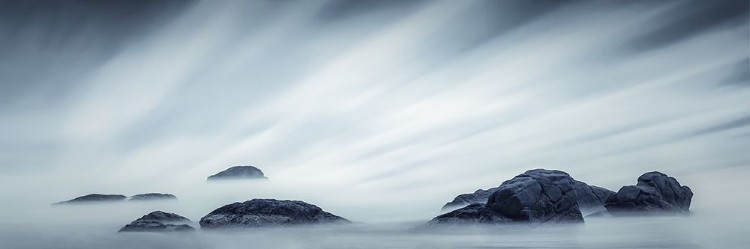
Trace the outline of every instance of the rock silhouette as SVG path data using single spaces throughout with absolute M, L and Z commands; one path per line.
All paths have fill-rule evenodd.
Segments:
M 65 204 L 80 204 L 87 203 L 108 202 L 113 202 L 122 201 L 126 199 L 127 197 L 123 195 L 105 194 L 90 194 L 88 195 L 82 196 L 66 201 L 55 203 L 52 205 Z
M 159 211 L 154 211 L 137 219 L 121 228 L 118 232 L 170 232 L 189 231 L 193 231 L 196 229 L 185 223 L 190 223 L 190 220 L 182 216 L 176 214 Z
M 253 166 L 234 166 L 227 169 L 216 174 L 212 175 L 207 178 L 208 181 L 219 180 L 225 180 L 248 179 L 267 179 L 264 174 L 261 170 Z
M 178 198 L 177 197 L 171 194 L 153 193 L 148 193 L 144 194 L 140 194 L 134 195 L 130 197 L 129 201 L 141 201 L 160 200 L 175 200 Z

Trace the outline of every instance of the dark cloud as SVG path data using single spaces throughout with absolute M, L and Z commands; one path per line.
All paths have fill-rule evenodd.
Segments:
M 38 96 L 35 105 L 59 104 L 64 92 L 72 90 L 71 86 L 79 83 L 78 79 L 115 55 L 120 48 L 126 44 L 146 35 L 150 30 L 174 16 L 191 4 L 191 1 L 151 1 L 141 0 L 87 1 L 77 0 L 43 1 L 0 1 L 0 58 L 0 106 L 23 105 L 30 103 L 18 103 L 20 96 L 29 95 Z
M 693 0 L 691 1 L 681 1 L 678 6 L 663 13 L 659 16 L 648 22 L 648 25 L 653 25 L 657 27 L 651 31 L 639 36 L 626 40 L 625 46 L 629 51 L 636 52 L 641 52 L 656 49 L 688 39 L 723 24 L 743 25 L 747 25 L 750 2 L 743 0 L 725 0 L 711 1 Z

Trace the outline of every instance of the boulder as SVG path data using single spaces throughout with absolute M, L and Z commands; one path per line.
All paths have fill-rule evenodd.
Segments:
M 148 193 L 144 194 L 140 194 L 134 195 L 130 197 L 129 201 L 142 201 L 161 200 L 175 200 L 178 198 L 177 197 L 171 194 L 153 193 Z
M 82 196 L 66 201 L 59 202 L 53 204 L 77 204 L 90 203 L 107 202 L 111 202 L 124 201 L 127 197 L 123 195 L 101 194 L 90 194 L 88 195 Z
M 616 192 L 597 186 L 591 186 L 583 182 L 573 180 L 573 189 L 574 191 L 572 195 L 577 202 L 582 213 L 591 213 L 605 210 L 603 205 L 607 198 Z M 442 208 L 443 211 L 451 211 L 465 206 L 470 204 L 479 203 L 486 203 L 492 193 L 498 190 L 500 187 L 485 190 L 480 189 L 470 194 L 462 194 L 455 197 L 453 201 L 446 203 Z M 557 171 L 566 175 L 568 174 L 561 171 Z M 526 172 L 532 172 L 534 170 Z
M 626 186 L 622 187 L 617 193 L 611 196 L 606 200 L 605 205 L 607 211 L 613 215 L 637 214 L 656 213 L 689 213 L 689 209 L 693 193 L 688 186 L 681 186 L 679 182 L 674 178 L 660 172 L 655 171 L 643 174 L 638 179 L 636 185 Z
M 349 221 L 343 218 L 324 211 L 317 206 L 300 201 L 265 199 L 254 199 L 249 201 L 235 203 L 226 205 L 213 211 L 201 218 L 200 222 L 201 228 L 221 228 L 262 227 L 287 226 L 296 225 L 317 224 L 350 223 Z
M 234 166 L 227 169 L 216 174 L 212 175 L 207 178 L 208 181 L 217 180 L 223 180 L 246 179 L 267 179 L 264 174 L 261 170 L 253 166 Z
M 501 223 L 520 222 L 543 223 L 574 223 L 583 222 L 583 218 L 577 201 L 579 193 L 575 190 L 583 187 L 565 172 L 555 170 L 535 169 L 526 172 L 502 183 L 489 197 L 485 204 L 473 204 L 436 217 L 428 223 L 431 224 L 462 223 Z
M 182 216 L 176 214 L 159 211 L 154 211 L 137 219 L 121 228 L 118 232 L 170 232 L 193 231 L 196 229 L 185 223 L 190 223 L 190 220 Z

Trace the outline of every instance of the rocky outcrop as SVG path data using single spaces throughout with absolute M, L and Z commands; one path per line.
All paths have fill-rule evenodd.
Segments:
M 457 209 L 471 204 L 484 203 L 488 200 L 490 195 L 495 192 L 499 188 L 491 188 L 486 190 L 482 189 L 479 189 L 472 193 L 466 194 L 461 194 L 455 197 L 452 201 L 447 203 L 442 207 L 441 211 L 448 211 Z
M 681 186 L 679 182 L 674 178 L 660 172 L 655 171 L 643 174 L 638 179 L 636 185 L 626 186 L 622 187 L 617 193 L 611 196 L 606 200 L 605 205 L 606 209 L 613 215 L 641 214 L 654 213 L 688 213 L 693 193 L 691 189 L 687 186 Z
M 223 180 L 246 179 L 267 179 L 261 170 L 253 166 L 235 166 L 227 169 L 211 176 L 207 178 L 208 181 L 217 180 Z
M 121 228 L 118 232 L 171 232 L 192 231 L 196 230 L 186 223 L 192 222 L 190 220 L 182 216 L 176 214 L 159 211 L 154 211 L 137 219 Z
M 436 217 L 428 224 L 482 223 L 508 223 L 512 222 L 553 223 L 584 222 L 578 203 L 579 196 L 577 189 L 584 187 L 566 173 L 558 170 L 535 169 L 526 172 L 502 183 L 489 197 L 485 204 L 473 204 Z
M 607 189 L 596 186 L 591 186 L 583 182 L 573 180 L 573 191 L 572 195 L 577 202 L 579 207 L 583 213 L 591 213 L 605 210 L 603 205 L 607 198 L 615 193 Z M 492 193 L 498 190 L 500 187 L 485 190 L 480 189 L 470 194 L 463 194 L 459 195 L 452 201 L 445 204 L 442 208 L 443 211 L 448 211 L 460 208 L 470 204 L 479 203 L 486 203 Z M 566 175 L 566 173 L 559 171 Z
M 134 195 L 130 197 L 129 201 L 143 201 L 162 200 L 175 200 L 178 198 L 177 197 L 171 194 L 153 193 L 148 193 L 144 194 L 140 194 Z
M 55 203 L 52 205 L 65 204 L 77 204 L 92 203 L 111 202 L 124 201 L 127 197 L 123 195 L 101 194 L 90 194 L 88 195 L 82 196 L 66 201 Z
M 201 228 L 244 228 L 300 225 L 313 224 L 351 223 L 343 218 L 324 211 L 317 206 L 300 201 L 265 199 L 254 199 L 249 201 L 235 203 L 226 205 L 215 210 L 203 217 L 200 221 Z

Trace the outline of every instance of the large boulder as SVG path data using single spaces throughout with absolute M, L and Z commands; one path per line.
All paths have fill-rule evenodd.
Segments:
M 63 204 L 79 204 L 90 203 L 111 202 L 124 201 L 127 197 L 123 195 L 103 194 L 90 194 L 88 195 L 82 196 L 69 200 L 56 203 L 52 205 Z
M 679 182 L 674 178 L 660 172 L 655 171 L 643 174 L 638 179 L 636 185 L 626 186 L 622 187 L 617 193 L 611 196 L 606 200 L 605 205 L 606 209 L 613 215 L 635 214 L 656 213 L 689 213 L 689 209 L 693 193 L 688 186 L 681 186 Z
M 178 198 L 177 197 L 171 194 L 153 193 L 148 193 L 144 194 L 140 194 L 134 195 L 130 197 L 129 201 L 143 201 L 162 200 L 175 200 Z
M 591 213 L 605 210 L 604 203 L 608 197 L 614 194 L 616 192 L 597 186 L 592 186 L 580 181 L 573 180 L 573 191 L 572 195 L 577 202 L 582 213 Z M 481 189 L 469 194 L 462 194 L 455 197 L 453 201 L 447 203 L 442 207 L 442 211 L 451 211 L 471 204 L 480 203 L 486 203 L 490 196 L 501 187 L 496 187 L 485 190 Z M 526 171 L 529 173 L 538 172 L 539 170 Z M 556 171 L 561 173 L 570 177 L 567 173 L 560 171 Z
M 583 186 L 566 173 L 558 170 L 535 169 L 526 172 L 502 183 L 489 197 L 485 204 L 473 204 L 436 217 L 429 224 L 464 223 L 508 223 L 512 222 L 553 223 L 572 223 L 583 222 L 583 217 L 578 205 L 579 193 L 576 189 Z
M 199 222 L 202 228 L 227 228 L 250 227 L 265 227 L 316 224 L 351 223 L 343 218 L 324 211 L 317 206 L 300 201 L 265 199 L 254 199 L 249 201 L 235 203 L 226 205 L 211 212 L 202 218 Z
M 224 180 L 247 179 L 267 179 L 264 174 L 261 170 L 253 166 L 234 166 L 227 169 L 216 174 L 212 175 L 207 178 L 208 181 L 217 180 Z
M 176 214 L 159 211 L 154 211 L 137 219 L 121 228 L 118 232 L 173 232 L 194 231 L 194 228 L 187 224 L 191 222 L 190 220 L 182 216 Z

